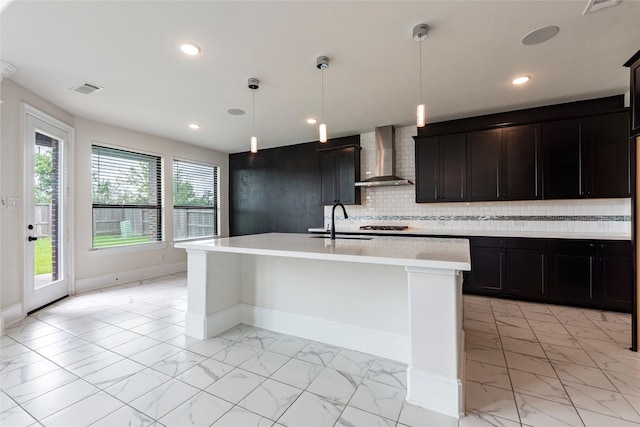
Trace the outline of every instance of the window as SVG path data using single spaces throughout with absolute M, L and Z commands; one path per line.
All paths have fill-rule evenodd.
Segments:
M 162 209 L 161 176 L 162 164 L 161 157 L 94 145 L 92 145 L 92 154 L 93 249 L 154 242 L 162 241 Z
M 214 166 L 173 159 L 173 172 L 174 240 L 218 236 L 218 168 Z

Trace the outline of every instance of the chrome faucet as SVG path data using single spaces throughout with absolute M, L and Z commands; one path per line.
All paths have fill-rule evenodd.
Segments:
M 333 206 L 332 211 L 330 239 L 335 241 L 335 210 L 337 206 L 339 206 L 343 209 L 344 218 L 347 219 L 348 217 L 346 210 L 343 204 L 339 202 L 335 202 Z

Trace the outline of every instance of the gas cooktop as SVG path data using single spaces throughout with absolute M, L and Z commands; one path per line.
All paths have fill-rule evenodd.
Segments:
M 379 230 L 398 231 L 405 230 L 409 227 L 407 226 L 400 226 L 380 225 L 363 225 L 365 226 L 360 226 L 360 230 Z

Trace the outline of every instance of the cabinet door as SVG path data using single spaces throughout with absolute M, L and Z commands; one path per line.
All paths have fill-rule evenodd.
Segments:
M 467 134 L 467 158 L 468 196 L 469 200 L 479 201 L 486 200 L 498 200 L 501 193 L 500 183 L 501 177 L 501 129 L 477 132 Z
M 541 163 L 540 126 L 536 125 L 529 126 L 516 126 L 502 129 L 503 145 L 503 191 L 501 196 L 509 200 L 522 200 L 541 199 L 542 195 L 541 186 L 542 182 Z
M 466 173 L 466 134 L 457 134 L 455 135 L 448 135 L 440 137 L 441 167 L 440 171 L 441 191 L 441 199 L 444 201 L 465 201 Z
M 477 247 L 471 247 L 471 271 L 469 277 L 468 289 L 472 291 L 477 291 L 484 294 L 491 293 L 497 293 L 503 290 L 502 281 L 502 250 L 499 248 Z
M 547 290 L 545 286 L 546 276 L 546 261 L 547 253 L 543 251 L 507 249 L 504 255 L 504 283 L 505 291 L 511 295 L 531 299 L 540 300 L 545 298 L 547 294 Z
M 599 259 L 600 271 L 599 278 L 602 285 L 602 304 L 601 309 L 620 310 L 628 312 L 632 311 L 633 285 L 633 263 L 631 254 L 604 254 Z
M 552 280 L 551 300 L 555 303 L 582 304 L 591 304 L 594 291 L 594 257 L 589 254 L 555 253 L 553 257 Z
M 630 68 L 630 77 L 631 111 L 631 135 L 634 136 L 640 135 L 640 57 L 638 57 L 638 52 L 634 57 L 638 58 L 632 63 L 626 63 Z
M 580 139 L 580 120 L 567 120 L 541 124 L 541 135 L 543 150 L 544 172 L 544 199 L 579 198 L 584 197 L 582 182 L 581 148 Z
M 336 186 L 336 175 L 337 171 L 336 164 L 336 150 L 328 150 L 320 153 L 321 169 L 321 204 L 333 204 L 338 198 Z
M 336 179 L 337 199 L 344 204 L 360 204 L 360 188 L 355 186 L 356 174 L 359 178 L 360 171 L 358 166 L 359 162 L 359 151 L 354 147 L 347 147 L 336 150 Z
M 439 137 L 428 137 L 430 138 L 417 139 L 415 143 L 416 175 L 416 202 L 432 202 L 437 200 L 440 195 L 438 177 L 440 168 Z
M 626 111 L 622 113 L 612 114 L 594 117 L 583 120 L 582 127 L 582 138 L 584 146 L 589 148 L 586 160 L 587 185 L 586 192 L 587 197 L 597 198 L 612 197 L 630 197 L 630 152 L 629 129 L 629 115 Z

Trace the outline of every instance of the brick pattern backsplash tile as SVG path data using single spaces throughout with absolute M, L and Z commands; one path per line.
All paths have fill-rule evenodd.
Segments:
M 362 225 L 372 224 L 385 225 L 407 225 L 414 228 L 443 231 L 449 230 L 477 232 L 488 231 L 570 233 L 599 233 L 631 235 L 631 199 L 558 200 L 498 202 L 415 203 L 415 185 L 399 187 L 362 188 L 362 204 L 347 207 L 349 219 L 337 219 L 336 228 L 357 228 Z M 396 175 L 414 181 L 415 177 L 415 157 L 413 137 L 416 133 L 416 126 L 400 127 L 395 129 Z M 361 180 L 372 177 L 375 169 L 374 132 L 361 134 Z M 331 206 L 324 209 L 325 225 L 330 221 Z

